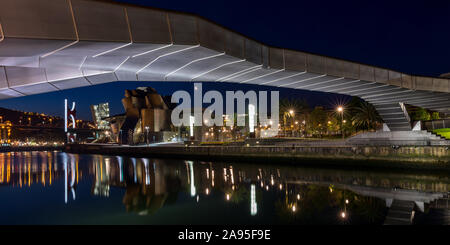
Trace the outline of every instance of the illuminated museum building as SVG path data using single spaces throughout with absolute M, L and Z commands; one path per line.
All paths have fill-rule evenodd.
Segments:
M 168 141 L 176 136 L 177 133 L 174 130 L 170 122 L 171 111 L 164 101 L 162 97 L 158 94 L 156 90 L 150 87 L 140 87 L 134 90 L 125 90 L 125 97 L 121 100 L 125 110 L 125 116 L 124 120 L 117 120 L 121 127 L 113 126 L 113 135 L 116 135 L 120 143 L 129 144 L 135 144 L 149 142 L 153 142 Z

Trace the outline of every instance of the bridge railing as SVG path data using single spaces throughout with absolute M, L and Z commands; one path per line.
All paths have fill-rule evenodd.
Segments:
M 431 131 L 436 129 L 449 128 L 450 128 L 450 118 L 446 118 L 448 119 L 441 119 L 426 121 L 423 122 L 423 126 L 425 130 Z

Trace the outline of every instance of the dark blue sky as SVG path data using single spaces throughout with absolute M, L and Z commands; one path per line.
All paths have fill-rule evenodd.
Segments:
M 387 68 L 411 74 L 437 76 L 450 71 L 450 1 L 386 1 L 382 0 L 372 1 L 329 1 L 315 0 L 303 1 L 299 0 L 255 1 L 231 0 L 203 0 L 195 1 L 179 0 L 161 1 L 139 0 L 117 0 L 117 1 L 197 14 L 233 30 L 270 45 L 315 53 Z M 25 97 L 0 101 L 0 107 L 40 112 L 56 115 L 62 115 L 62 102 L 66 97 L 77 101 L 79 118 L 91 119 L 89 108 L 90 104 L 109 101 L 112 113 L 121 113 L 123 109 L 120 101 L 126 88 L 132 89 L 138 86 L 153 86 L 162 94 L 167 94 L 180 89 L 192 89 L 192 84 L 184 83 L 150 83 L 120 82 Z M 313 105 L 322 102 L 326 104 L 336 100 L 335 96 L 329 98 L 326 94 L 289 90 L 281 90 L 281 96 L 285 95 L 306 97 Z M 236 85 L 220 86 L 216 85 L 203 87 L 221 90 L 254 89 L 258 87 Z

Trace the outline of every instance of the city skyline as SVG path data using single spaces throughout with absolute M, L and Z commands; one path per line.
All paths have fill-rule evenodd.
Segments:
M 193 83 L 181 82 L 172 82 L 168 84 L 164 82 L 131 82 L 123 81 L 71 89 L 10 99 L 0 100 L 0 107 L 16 110 L 31 112 L 45 113 L 49 115 L 63 117 L 64 113 L 64 108 L 63 103 L 66 98 L 77 103 L 77 119 L 92 121 L 90 106 L 96 104 L 109 102 L 112 115 L 121 114 L 124 110 L 121 100 L 124 94 L 125 90 L 132 90 L 138 87 L 153 87 L 163 96 L 172 95 L 173 91 L 184 90 L 193 93 Z M 325 93 L 301 90 L 295 90 L 287 88 L 279 88 L 267 86 L 234 84 L 218 82 L 207 82 L 203 84 L 205 90 L 217 90 L 223 94 L 228 90 L 243 90 L 244 92 L 249 90 L 262 91 L 280 91 L 280 98 L 301 98 L 307 100 L 311 108 L 317 105 L 324 106 L 332 106 L 338 101 L 346 101 L 351 100 L 349 96 Z

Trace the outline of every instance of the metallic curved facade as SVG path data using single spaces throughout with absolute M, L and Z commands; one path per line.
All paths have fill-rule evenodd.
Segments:
M 0 0 L 0 100 L 9 98 L 117 81 L 203 81 L 245 83 L 335 93 L 361 97 L 374 105 L 392 131 L 411 130 L 410 122 L 403 105 L 409 104 L 450 114 L 450 79 L 414 76 L 390 70 L 297 51 L 271 47 L 245 37 L 194 15 L 94 0 Z

